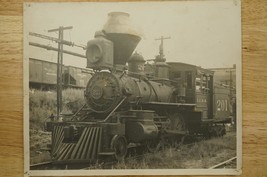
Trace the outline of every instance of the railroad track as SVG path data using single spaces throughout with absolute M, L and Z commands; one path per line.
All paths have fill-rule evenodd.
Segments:
M 52 168 L 52 161 L 49 161 L 45 162 L 33 164 L 30 165 L 30 169 L 33 170 L 41 170 L 48 169 Z
M 58 170 L 75 169 L 83 169 L 83 168 L 88 166 L 88 164 L 55 164 L 51 162 L 53 161 L 46 161 L 48 162 L 44 162 L 30 165 L 30 170 Z
M 232 157 L 234 158 L 231 158 L 218 164 L 211 167 L 208 169 L 210 169 L 225 168 L 229 166 L 234 166 L 232 165 L 237 163 L 236 162 L 237 157 Z

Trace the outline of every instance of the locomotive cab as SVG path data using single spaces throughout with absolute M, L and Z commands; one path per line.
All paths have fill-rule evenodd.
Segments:
M 213 99 L 213 72 L 193 65 L 182 63 L 168 63 L 170 67 L 170 80 L 179 81 L 180 89 L 181 87 L 180 95 L 184 96 L 184 99 L 185 103 L 191 103 L 196 104 L 195 110 L 198 111 L 202 112 L 201 119 L 211 119 L 213 114 L 212 115 L 211 108 L 212 104 L 209 104 L 211 99 L 212 101 Z
M 194 112 L 199 116 L 187 116 L 188 122 L 191 126 L 190 131 L 196 132 L 200 130 L 201 126 L 207 128 L 206 126 L 213 126 L 214 122 L 219 123 L 225 123 L 229 121 L 231 117 L 231 106 L 229 100 L 229 90 L 214 85 L 213 76 L 214 72 L 197 66 L 183 63 L 169 62 L 170 70 L 170 80 L 177 81 L 173 83 L 178 87 L 180 95 L 182 95 L 183 101 L 187 103 L 195 104 Z

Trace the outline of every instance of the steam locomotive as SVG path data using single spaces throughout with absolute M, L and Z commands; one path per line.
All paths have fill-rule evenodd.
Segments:
M 50 128 L 52 132 L 52 137 L 51 156 L 54 163 L 76 163 L 93 162 L 106 156 L 112 156 L 119 160 L 124 159 L 127 153 L 127 149 L 134 146 L 144 146 L 150 151 L 157 149 L 162 142 L 175 142 L 180 141 L 185 135 L 202 135 L 207 137 L 214 136 L 221 136 L 225 134 L 225 129 L 224 124 L 230 121 L 231 115 L 231 107 L 228 89 L 222 88 L 214 84 L 213 77 L 213 72 L 194 65 L 174 62 L 168 63 L 164 57 L 163 46 L 161 42 L 159 55 L 157 55 L 153 63 L 147 63 L 141 55 L 137 53 L 133 53 L 138 43 L 141 39 L 140 35 L 132 28 L 129 19 L 129 14 L 120 12 L 112 12 L 102 30 L 95 33 L 95 39 L 88 41 L 86 54 L 87 58 L 87 67 L 93 69 L 95 73 L 89 81 L 85 91 L 85 96 L 86 104 L 82 107 L 72 116 L 71 120 L 67 120 L 59 122 L 51 122 Z

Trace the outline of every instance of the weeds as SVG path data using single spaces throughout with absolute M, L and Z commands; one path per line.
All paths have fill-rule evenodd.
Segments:
M 56 96 L 56 91 L 48 91 L 30 90 L 29 97 L 30 129 L 30 154 L 31 158 L 30 163 L 39 163 L 50 159 L 49 153 L 41 150 L 42 148 L 46 148 L 47 144 L 51 144 L 51 133 L 43 131 L 44 127 L 44 123 L 47 118 L 52 114 L 56 115 L 56 109 L 57 105 Z M 73 89 L 67 89 L 62 91 L 63 105 L 63 109 L 62 114 L 68 114 L 76 112 L 81 106 L 85 103 L 83 94 L 83 90 Z
M 42 130 L 44 121 L 52 114 L 56 114 L 57 101 L 56 100 L 56 92 L 54 91 L 47 91 L 31 90 L 30 93 L 29 98 L 30 120 L 30 128 L 33 129 L 38 130 Z M 62 95 L 63 109 L 62 113 L 64 114 L 68 114 L 76 112 L 81 106 L 85 103 L 83 94 L 83 90 L 73 89 L 65 89 L 67 90 L 63 90 Z
M 160 168 L 165 169 L 189 169 L 196 168 L 194 169 L 203 168 L 207 168 L 213 165 L 236 155 L 236 140 L 235 136 L 227 136 L 220 138 L 215 138 L 210 140 L 198 142 L 191 146 L 182 146 L 178 149 L 174 148 L 165 148 L 165 150 L 157 152 L 153 154 L 148 154 L 144 156 L 141 160 L 134 159 L 128 160 L 125 162 L 118 163 L 117 165 L 113 166 L 113 169 L 156 169 Z

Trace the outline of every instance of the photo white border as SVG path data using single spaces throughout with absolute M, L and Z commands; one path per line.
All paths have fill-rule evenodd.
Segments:
M 237 130 L 236 134 L 237 142 L 237 162 L 236 169 L 150 169 L 146 170 L 142 169 L 131 170 L 133 169 L 121 170 L 30 170 L 30 155 L 29 122 L 29 60 L 28 49 L 29 45 L 28 34 L 25 34 L 25 26 L 23 25 L 23 90 L 24 94 L 23 96 L 24 102 L 23 109 L 23 120 L 24 124 L 23 128 L 24 138 L 24 177 L 33 176 L 74 176 L 72 175 L 81 176 L 92 176 L 96 175 L 103 176 L 110 176 L 114 175 L 118 176 L 127 175 L 188 175 L 240 175 L 242 172 L 242 107 L 242 45 L 241 43 L 242 39 L 240 35 L 240 56 L 239 61 L 236 65 L 236 83 L 237 117 Z M 234 0 L 240 7 L 240 33 L 241 35 L 241 4 L 240 0 Z M 112 3 L 110 2 L 68 2 L 71 3 Z M 31 3 L 24 3 L 23 10 L 25 12 L 27 4 L 37 3 L 36 1 Z M 146 1 L 144 2 L 134 2 L 137 3 L 148 3 L 159 2 L 157 1 Z M 117 1 L 123 3 L 133 3 L 131 2 L 125 2 Z M 25 19 L 23 16 L 23 24 L 25 24 Z M 167 3 L 172 1 L 164 1 Z M 207 1 L 209 0 L 202 0 Z M 49 3 L 53 2 L 46 2 Z

